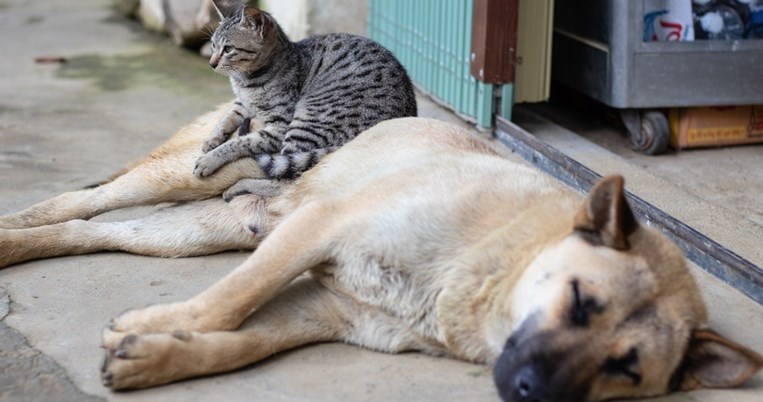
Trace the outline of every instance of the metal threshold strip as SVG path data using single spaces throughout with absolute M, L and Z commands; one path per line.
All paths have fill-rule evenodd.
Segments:
M 763 306 L 763 269 L 745 259 L 694 229 L 671 216 L 630 192 L 626 191 L 626 198 L 642 222 L 647 222 L 673 240 L 690 260 L 706 271 L 738 290 L 757 303 Z M 579 191 L 587 192 L 602 177 L 595 172 L 552 147 L 518 126 L 500 117 L 496 117 L 495 137 L 510 149 L 535 166 Z

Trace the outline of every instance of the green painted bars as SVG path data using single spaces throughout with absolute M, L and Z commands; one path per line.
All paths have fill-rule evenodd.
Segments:
M 472 27 L 473 0 L 369 0 L 369 36 L 392 51 L 405 67 L 418 88 L 469 120 L 484 128 L 492 126 L 492 116 L 496 108 L 496 98 L 493 85 L 480 82 L 470 75 L 470 46 Z M 497 110 L 505 117 L 510 118 L 511 102 L 503 100 Z M 505 96 L 511 95 L 511 84 L 496 86 L 497 92 Z

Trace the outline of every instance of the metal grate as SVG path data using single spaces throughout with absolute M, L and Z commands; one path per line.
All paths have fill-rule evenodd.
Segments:
M 369 0 L 369 36 L 393 52 L 405 67 L 418 88 L 464 117 L 482 127 L 491 127 L 495 100 L 493 85 L 479 82 L 470 75 L 469 66 L 472 17 L 472 0 Z

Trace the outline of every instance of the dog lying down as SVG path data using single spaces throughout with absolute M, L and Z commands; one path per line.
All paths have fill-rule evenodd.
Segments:
M 588 401 L 651 396 L 706 387 L 737 387 L 763 366 L 762 357 L 708 329 L 705 306 L 679 249 L 659 233 L 638 223 L 623 196 L 623 178 L 614 175 L 601 180 L 585 199 L 535 170 L 507 161 L 478 139 L 457 127 L 433 120 L 410 118 L 382 122 L 328 157 L 295 182 L 273 186 L 250 160 L 236 161 L 208 179 L 197 179 L 190 173 L 200 145 L 221 112 L 208 114 L 184 129 L 140 163 L 97 188 L 67 193 L 0 220 L 0 266 L 31 259 L 112 249 L 157 256 L 186 256 L 257 247 L 252 255 L 225 278 L 189 300 L 128 311 L 112 320 L 102 334 L 107 356 L 102 368 L 102 384 L 113 389 L 143 388 L 246 366 L 280 351 L 315 342 L 344 342 L 384 352 L 418 351 L 492 365 L 499 396 L 506 401 Z M 145 219 L 118 223 L 96 223 L 83 220 L 111 209 L 183 200 Z M 246 178 L 226 192 L 227 203 L 218 196 L 226 187 Z M 237 329 L 251 315 L 251 327 Z

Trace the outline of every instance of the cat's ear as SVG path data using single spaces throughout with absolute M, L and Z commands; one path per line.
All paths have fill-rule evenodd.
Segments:
M 215 7 L 222 20 L 228 18 L 234 15 L 243 7 L 242 3 L 238 0 L 212 0 Z
M 242 11 L 241 26 L 245 27 L 249 29 L 253 29 L 255 32 L 259 33 L 260 37 L 264 37 L 264 33 L 266 32 L 265 28 L 268 22 L 268 18 L 267 14 L 261 11 L 254 7 L 245 6 Z

